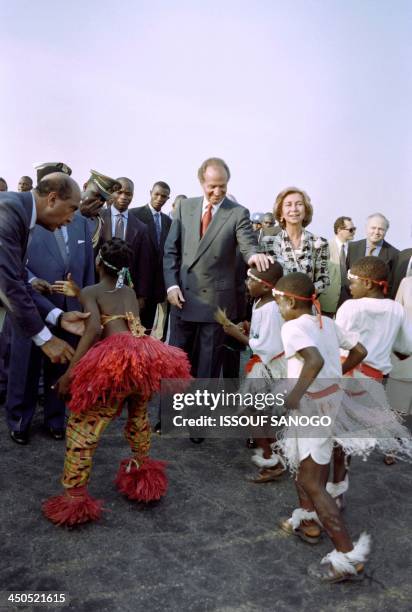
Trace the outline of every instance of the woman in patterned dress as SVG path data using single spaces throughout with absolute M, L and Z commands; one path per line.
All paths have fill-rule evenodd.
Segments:
M 317 294 L 322 293 L 330 283 L 328 270 L 329 250 L 328 243 L 325 238 L 317 237 L 305 229 L 311 222 L 313 214 L 313 208 L 308 194 L 304 191 L 295 187 L 288 187 L 280 192 L 276 199 L 274 207 L 274 216 L 281 226 L 282 230 L 266 242 L 263 247 L 266 253 L 272 255 L 274 259 L 282 265 L 284 275 L 294 272 L 302 272 L 308 275 L 314 284 Z

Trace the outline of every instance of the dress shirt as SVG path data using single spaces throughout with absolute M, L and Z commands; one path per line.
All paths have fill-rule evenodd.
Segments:
M 125 238 L 127 230 L 128 216 L 128 209 L 123 212 L 118 211 L 113 205 L 111 208 L 111 217 L 112 233 L 112 237 L 115 237 L 117 219 L 119 215 L 123 215 L 124 228 L 124 232 L 123 241 Z
M 38 346 L 40 346 L 44 344 L 52 338 L 52 334 L 46 325 L 42 329 L 39 333 L 32 337 L 33 342 Z M 51 325 L 56 325 L 60 315 L 63 311 L 58 308 L 53 308 L 48 314 L 45 321 Z M 35 226 L 37 218 L 36 203 L 33 192 L 32 191 L 33 206 L 31 219 L 29 228 L 31 232 Z M 67 235 L 67 229 L 65 230 Z M 32 282 L 35 279 L 31 279 Z
M 369 253 L 370 248 L 374 247 L 374 251 L 372 256 L 378 256 L 382 247 L 383 243 L 383 239 L 376 244 L 377 245 L 372 245 L 367 242 L 369 241 L 366 241 L 365 257 L 366 256 L 368 256 L 368 251 Z
M 335 240 L 338 247 L 338 248 L 339 255 L 342 247 L 344 248 L 345 256 L 347 256 L 348 248 L 348 244 L 346 241 L 345 243 L 335 236 Z

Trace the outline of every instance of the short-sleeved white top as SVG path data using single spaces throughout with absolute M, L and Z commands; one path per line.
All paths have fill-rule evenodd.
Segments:
M 285 323 L 282 328 L 282 339 L 285 351 L 285 356 L 288 361 L 288 378 L 299 378 L 303 365 L 303 358 L 296 353 L 305 348 L 316 347 L 324 360 L 324 364 L 317 378 L 330 379 L 330 384 L 342 377 L 342 368 L 340 358 L 340 347 L 349 350 L 358 343 L 359 334 L 351 332 L 345 332 L 330 318 L 322 317 L 322 329 L 320 325 L 318 316 L 304 314 L 298 318 Z M 315 382 L 308 390 L 314 391 L 318 387 Z
M 280 314 L 279 309 L 275 301 L 271 301 L 258 308 L 254 304 L 252 312 L 249 340 L 249 345 L 253 353 L 259 356 L 266 366 L 273 358 L 284 351 L 281 337 L 281 328 L 284 322 Z
M 391 357 L 391 351 L 395 350 L 408 354 L 412 352 L 412 322 L 408 320 L 407 314 L 403 306 L 399 303 L 389 299 L 381 299 L 364 297 L 359 299 L 351 299 L 344 302 L 337 312 L 336 317 L 336 323 L 347 332 L 358 332 L 360 341 L 369 352 L 364 362 L 386 374 L 392 370 Z

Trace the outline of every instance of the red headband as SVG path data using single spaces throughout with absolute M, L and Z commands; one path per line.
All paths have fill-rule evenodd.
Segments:
M 294 294 L 289 292 L 278 290 L 276 288 L 271 291 L 274 297 L 277 295 L 283 296 L 292 297 L 299 300 L 312 302 L 316 309 L 319 320 L 319 324 L 321 329 L 323 328 L 321 312 L 321 306 L 319 301 L 315 293 L 310 296 L 312 297 L 305 297 Z
M 347 276 L 349 280 L 352 279 L 366 280 L 371 282 L 383 288 L 383 294 L 387 296 L 388 288 L 388 281 L 384 280 L 382 280 L 378 281 L 368 277 L 362 277 L 352 273 L 351 270 L 348 270 Z

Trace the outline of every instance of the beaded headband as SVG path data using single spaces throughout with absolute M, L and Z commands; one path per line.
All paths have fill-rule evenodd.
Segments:
M 351 270 L 348 270 L 347 277 L 350 280 L 366 280 L 371 282 L 379 286 L 383 289 L 383 294 L 386 295 L 388 291 L 388 281 L 384 280 L 380 280 L 380 281 L 367 277 L 363 277 L 352 273 Z
M 122 267 L 120 270 L 115 266 L 104 260 L 101 254 L 101 249 L 98 254 L 103 264 L 107 267 L 117 272 L 117 280 L 115 289 L 123 288 L 126 279 L 128 285 L 132 288 L 134 287 L 131 277 L 130 272 L 128 267 Z
M 249 270 L 248 268 L 247 275 L 248 277 L 272 289 L 274 288 L 274 285 L 254 275 L 250 268 Z
M 274 297 L 279 296 L 283 296 L 292 297 L 298 300 L 312 302 L 317 312 L 319 323 L 321 329 L 323 328 L 321 312 L 321 308 L 319 300 L 317 298 L 316 293 L 314 293 L 309 297 L 305 297 L 294 294 L 289 292 L 283 291 L 277 289 L 273 289 L 272 294 Z

